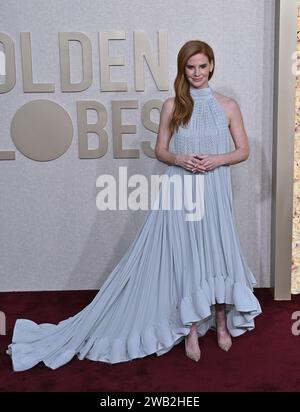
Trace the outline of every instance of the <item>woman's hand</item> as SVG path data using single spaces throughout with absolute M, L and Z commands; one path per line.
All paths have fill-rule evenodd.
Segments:
M 191 172 L 201 172 L 205 173 L 206 169 L 206 168 L 203 164 L 202 166 L 202 162 L 203 161 L 198 158 L 199 154 L 195 153 L 191 153 L 191 154 L 176 155 L 176 158 L 175 165 L 180 166 Z
M 198 153 L 196 156 L 196 157 L 200 162 L 201 167 L 203 167 L 208 171 L 215 169 L 215 168 L 220 166 L 223 164 L 222 155 L 216 154 L 208 154 Z

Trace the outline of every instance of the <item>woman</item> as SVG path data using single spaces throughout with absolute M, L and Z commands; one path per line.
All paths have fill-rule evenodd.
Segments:
M 208 44 L 196 40 L 185 43 L 178 54 L 178 72 L 175 81 L 175 98 L 167 98 L 162 108 L 155 152 L 158 159 L 167 164 L 164 180 L 155 202 L 134 241 L 104 283 L 93 301 L 79 313 L 55 325 L 51 324 L 38 325 L 30 320 L 18 319 L 14 329 L 13 340 L 8 349 L 15 371 L 27 370 L 42 361 L 47 366 L 55 370 L 76 356 L 109 363 L 123 362 L 153 354 L 162 355 L 185 338 L 186 356 L 195 361 L 200 360 L 199 336 L 203 336 L 210 328 L 217 328 L 217 341 L 220 348 L 228 352 L 232 343 L 231 338 L 254 328 L 254 317 L 261 313 L 260 305 L 253 293 L 254 277 L 242 253 L 233 216 L 230 165 L 246 160 L 249 153 L 247 138 L 238 104 L 233 100 L 213 91 L 208 83 L 213 74 L 215 61 L 213 51 Z M 187 213 L 184 207 L 178 207 L 180 201 L 196 194 L 199 214 Z M 174 190 L 167 207 L 161 196 Z M 230 144 L 233 138 L 235 150 L 230 152 Z

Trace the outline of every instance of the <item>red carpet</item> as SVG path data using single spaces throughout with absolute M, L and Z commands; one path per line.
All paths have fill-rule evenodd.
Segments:
M 0 310 L 6 314 L 6 336 L 0 336 L 0 392 L 23 391 L 55 391 L 136 392 L 167 391 L 171 392 L 232 391 L 300 391 L 300 336 L 292 335 L 292 313 L 300 310 L 300 295 L 294 295 L 291 301 L 273 301 L 270 289 L 255 289 L 255 293 L 261 304 L 263 313 L 255 319 L 256 328 L 252 331 L 233 339 L 233 346 L 227 354 L 217 347 L 215 334 L 211 331 L 199 341 L 203 356 L 199 362 L 194 362 L 185 356 L 183 341 L 168 353 L 160 357 L 153 355 L 140 359 L 113 365 L 74 358 L 70 363 L 54 371 L 40 364 L 30 370 L 22 372 L 12 372 L 10 357 L 4 352 L 11 339 L 14 322 L 18 318 L 28 318 L 40 323 L 46 322 L 57 323 L 61 320 L 73 315 L 88 304 L 98 291 L 30 292 L 0 293 Z

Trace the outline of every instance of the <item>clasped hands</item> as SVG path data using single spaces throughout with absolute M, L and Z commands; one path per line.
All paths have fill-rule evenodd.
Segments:
M 210 171 L 219 166 L 222 165 L 222 159 L 221 155 L 215 154 L 193 153 L 187 155 L 183 155 L 187 158 L 184 161 L 186 169 L 191 171 L 194 173 L 200 172 L 205 173 L 206 171 Z

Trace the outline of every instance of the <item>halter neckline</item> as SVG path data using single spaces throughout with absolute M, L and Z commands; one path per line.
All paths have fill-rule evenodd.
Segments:
M 210 86 L 202 88 L 197 88 L 191 85 L 190 86 L 190 93 L 192 97 L 196 97 L 207 96 L 212 95 L 212 90 Z

